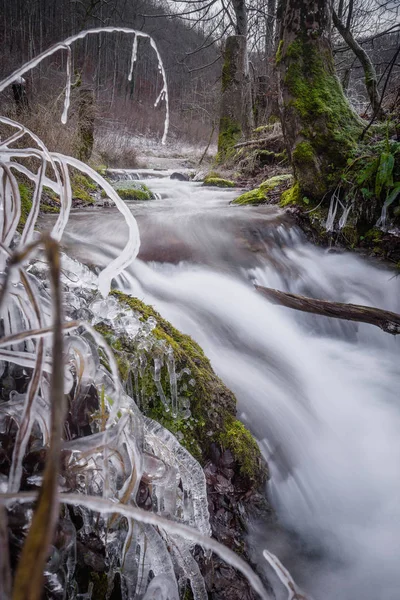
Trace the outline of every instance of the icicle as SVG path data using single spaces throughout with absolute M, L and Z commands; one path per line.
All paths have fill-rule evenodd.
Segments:
M 178 407 L 177 384 L 176 370 L 175 363 L 175 359 L 174 354 L 172 348 L 169 348 L 167 354 L 167 367 L 169 376 L 171 399 L 171 411 L 173 418 L 176 418 L 178 413 Z
M 154 382 L 156 386 L 159 397 L 163 404 L 168 411 L 170 409 L 169 404 L 162 387 L 161 380 L 161 369 L 163 365 L 163 361 L 161 357 L 155 355 L 154 360 Z
M 169 126 L 169 101 L 165 70 L 157 47 L 154 41 L 149 35 L 135 29 L 120 27 L 100 27 L 83 31 L 64 40 L 64 42 L 55 44 L 45 51 L 26 63 L 20 68 L 15 71 L 9 76 L 0 82 L 0 92 L 26 73 L 38 65 L 41 61 L 59 51 L 67 49 L 70 53 L 70 46 L 76 41 L 84 38 L 89 35 L 96 35 L 100 33 L 110 33 L 117 32 L 128 34 L 133 34 L 138 38 L 140 37 L 149 39 L 150 43 L 156 54 L 158 62 L 158 67 L 163 77 L 163 92 L 165 93 L 166 115 L 164 125 L 164 132 L 161 144 L 165 144 Z M 70 77 L 71 65 L 67 60 L 67 85 L 62 123 L 66 122 L 70 96 Z
M 158 61 L 160 71 L 162 75 L 163 79 L 163 87 L 155 103 L 155 107 L 157 107 L 162 98 L 165 99 L 166 111 L 164 126 L 164 133 L 162 139 L 163 146 L 166 142 L 166 138 L 168 133 L 169 125 L 169 97 L 168 92 L 166 75 L 162 61 L 157 47 L 153 39 L 149 37 L 150 41 L 150 44 L 156 53 Z
M 350 202 L 343 210 L 343 212 L 338 224 L 339 228 L 339 229 L 343 229 L 346 225 L 349 213 L 350 213 L 351 207 L 352 206 Z
M 186 449 L 180 445 L 175 436 L 158 423 L 148 418 L 144 418 L 145 432 L 145 442 L 157 456 L 164 460 L 168 464 L 175 467 L 178 471 L 182 483 L 183 491 L 187 496 L 187 501 L 182 508 L 185 518 L 184 520 L 201 531 L 205 535 L 211 535 L 211 530 L 209 522 L 209 517 L 205 475 L 200 465 Z
M 288 593 L 288 600 L 308 600 L 304 594 L 301 589 L 297 586 L 290 574 L 275 555 L 264 548 L 263 555 L 278 577 L 285 587 Z
M 387 227 L 387 208 L 386 204 L 383 204 L 381 214 L 376 224 L 376 227 L 380 228 L 384 231 L 386 231 Z
M 62 124 L 67 124 L 69 106 L 70 104 L 70 99 L 72 80 L 72 54 L 70 46 L 65 46 L 67 53 L 67 63 L 66 70 L 67 78 L 65 92 L 65 96 L 64 107 L 61 119 Z
M 171 578 L 166 575 L 162 574 L 157 576 L 151 581 L 149 585 L 146 593 L 143 600 L 179 600 L 178 590 L 177 589 L 176 580 Z
M 136 257 L 139 251 L 140 243 L 140 237 L 137 223 L 132 213 L 125 202 L 120 199 L 114 188 L 93 169 L 77 159 L 56 153 L 54 153 L 54 157 L 58 159 L 65 164 L 68 164 L 87 175 L 105 190 L 109 198 L 113 200 L 119 210 L 123 215 L 129 229 L 128 241 L 125 247 L 118 257 L 111 262 L 99 275 L 99 288 L 100 292 L 104 297 L 108 295 L 110 288 L 111 280 L 121 273 Z
M 129 74 L 128 75 L 128 81 L 132 80 L 134 65 L 136 61 L 137 57 L 138 41 L 138 39 L 137 35 L 134 35 L 134 39 L 132 49 L 131 61 Z
M 326 222 L 326 231 L 329 232 L 333 231 L 334 223 L 339 202 L 339 198 L 337 192 L 337 190 L 335 190 L 332 195 L 331 197 L 328 215 Z
M 186 540 L 172 536 L 169 538 L 171 542 L 173 555 L 183 572 L 183 576 L 188 579 L 189 579 L 193 595 L 194 600 L 207 600 L 208 596 L 203 576 L 202 576 L 198 565 L 191 554 L 189 545 Z
M 148 511 L 129 505 L 123 505 L 101 497 L 70 493 L 60 493 L 59 498 L 60 502 L 73 506 L 82 506 L 103 515 L 117 513 L 128 518 L 163 529 L 169 534 L 179 536 L 200 545 L 216 554 L 230 565 L 238 570 L 244 575 L 255 592 L 259 594 L 262 600 L 272 600 L 270 595 L 264 587 L 259 577 L 243 559 L 236 553 L 212 538 L 203 535 L 197 530 L 177 522 L 168 520 Z M 37 498 L 37 493 L 26 492 L 22 494 L 16 494 L 10 495 L 0 494 L 0 504 L 7 506 L 18 504 L 33 503 Z

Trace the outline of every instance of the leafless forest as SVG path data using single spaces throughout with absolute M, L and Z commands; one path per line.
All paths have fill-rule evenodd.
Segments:
M 277 89 L 275 64 L 283 2 L 265 0 L 220 2 L 216 0 L 184 0 L 180 2 L 153 2 L 138 0 L 80 0 L 1 0 L 2 27 L 0 37 L 2 53 L 0 77 L 6 75 L 53 44 L 83 29 L 101 26 L 119 26 L 132 27 L 150 34 L 156 40 L 166 68 L 170 96 L 171 122 L 169 140 L 205 145 L 211 133 L 216 141 L 219 118 L 223 56 L 228 35 L 238 34 L 246 36 L 252 99 L 252 119 L 257 126 L 264 123 L 277 112 Z M 44 61 L 26 76 L 26 102 L 21 119 L 44 138 L 50 148 L 74 154 L 74 134 L 77 125 L 80 90 L 84 87 L 94 91 L 95 147 L 103 161 L 128 164 L 131 160 L 132 146 L 129 136 L 161 139 L 165 108 L 152 106 L 160 88 L 160 78 L 155 58 L 147 41 L 140 41 L 138 50 L 139 56 L 131 83 L 127 80 L 132 43 L 119 33 L 89 37 L 73 47 L 74 86 L 72 93 L 72 109 L 68 128 L 62 127 L 58 119 L 65 82 L 65 53 L 61 52 Z M 382 105 L 390 110 L 399 110 L 399 62 L 398 49 L 400 41 L 399 10 L 396 1 L 366 0 L 340 0 L 335 9 L 332 37 L 338 74 L 353 105 L 360 114 L 367 115 L 372 111 L 365 81 L 372 78 L 364 69 L 372 67 L 372 77 L 376 79 L 378 94 L 383 93 Z M 13 117 L 17 109 L 11 88 L 1 95 L 2 112 Z

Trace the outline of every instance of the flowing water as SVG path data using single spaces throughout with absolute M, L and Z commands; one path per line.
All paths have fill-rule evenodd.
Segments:
M 399 340 L 374 327 L 308 315 L 270 304 L 254 290 L 254 283 L 324 299 L 365 304 L 400 312 L 399 280 L 392 271 L 349 253 L 332 253 L 310 245 L 287 217 L 274 207 L 238 207 L 228 205 L 237 192 L 204 188 L 200 184 L 175 181 L 163 176 L 145 180 L 158 197 L 155 201 L 129 203 L 140 227 L 142 242 L 139 258 L 117 282 L 119 287 L 153 305 L 178 328 L 191 335 L 203 347 L 218 374 L 237 396 L 240 417 L 254 433 L 270 466 L 269 496 L 289 536 L 276 537 L 259 528 L 253 541 L 285 558 L 298 581 L 315 600 L 398 600 L 400 587 L 400 471 Z M 70 253 L 90 264 L 104 264 L 124 246 L 127 236 L 126 227 L 115 209 L 86 209 L 71 214 L 65 238 Z

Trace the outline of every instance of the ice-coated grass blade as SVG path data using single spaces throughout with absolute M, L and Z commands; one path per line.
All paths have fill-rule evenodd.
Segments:
M 51 425 L 50 444 L 47 454 L 42 486 L 29 530 L 22 551 L 15 575 L 12 600 L 40 600 L 42 595 L 43 575 L 51 541 L 57 524 L 59 509 L 59 501 L 57 492 L 62 433 L 63 429 L 65 408 L 64 388 L 63 346 L 62 323 L 62 301 L 60 281 L 60 258 L 58 244 L 48 236 L 43 236 L 41 240 L 45 247 L 47 257 L 50 267 L 50 277 L 52 286 L 53 318 L 53 343 L 52 347 L 53 365 L 51 380 Z M 18 262 L 19 257 L 17 253 L 13 258 L 13 263 Z
M 117 513 L 129 519 L 133 519 L 139 522 L 155 526 L 164 530 L 169 534 L 179 536 L 185 539 L 190 540 L 208 550 L 213 552 L 230 565 L 242 573 L 253 589 L 262 600 L 272 600 L 271 596 L 264 587 L 260 578 L 240 556 L 214 539 L 203 535 L 197 530 L 180 523 L 172 521 L 153 513 L 134 506 L 127 505 L 97 496 L 84 495 L 71 493 L 60 493 L 59 502 L 74 506 L 82 506 L 105 515 Z M 10 506 L 21 503 L 29 503 L 35 500 L 37 496 L 34 492 L 25 492 L 16 495 L 0 494 L 0 505 Z

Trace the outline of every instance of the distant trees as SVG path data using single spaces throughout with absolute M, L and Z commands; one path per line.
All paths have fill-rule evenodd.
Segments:
M 346 45 L 340 45 L 340 38 L 335 36 L 335 48 L 338 66 L 343 74 L 342 82 L 345 88 L 349 88 L 350 77 L 353 73 L 353 81 L 361 81 L 357 73 L 358 68 L 362 69 L 367 98 L 365 105 L 369 104 L 375 117 L 379 119 L 385 116 L 380 88 L 383 89 L 386 75 L 393 83 L 392 87 L 396 87 L 395 79 L 399 72 L 399 64 L 393 64 L 389 72 L 390 59 L 395 57 L 396 49 L 400 44 L 400 3 L 375 0 L 335 0 L 333 10 L 333 24 Z
M 171 136 L 189 136 L 195 139 L 207 139 L 212 125 L 217 97 L 216 83 L 219 77 L 220 65 L 204 70 L 190 72 L 199 65 L 199 58 L 195 54 L 189 62 L 189 68 L 182 62 L 188 52 L 204 43 L 205 34 L 199 29 L 169 18 L 170 9 L 167 4 L 138 0 L 82 0 L 78 2 L 67 0 L 0 0 L 0 77 L 8 74 L 28 59 L 40 53 L 51 45 L 82 29 L 103 25 L 123 25 L 146 31 L 154 37 L 160 50 L 167 71 L 171 102 Z M 131 44 L 121 35 L 101 34 L 97 39 L 93 38 L 77 43 L 73 49 L 73 69 L 81 73 L 82 85 L 93 89 L 97 116 L 97 127 L 107 128 L 112 122 L 118 121 L 119 127 L 152 135 L 161 134 L 163 125 L 163 110 L 152 108 L 160 89 L 161 81 L 152 50 L 146 42 L 139 42 L 140 61 L 136 63 L 132 82 L 127 81 L 131 51 Z M 57 103 L 65 81 L 65 55 L 59 54 L 41 64 L 27 76 L 27 91 L 29 99 L 44 105 Z M 201 59 L 211 64 L 220 54 L 214 43 L 204 49 Z M 72 117 L 79 112 L 79 89 L 73 93 Z M 14 104 L 10 91 L 0 97 L 0 102 Z M 160 19 L 151 15 L 164 14 Z
M 69 0 L 0 0 L 0 75 L 8 73 L 52 44 L 82 29 L 102 25 L 122 25 L 143 29 L 154 37 L 161 51 L 167 72 L 171 99 L 171 135 L 208 138 L 214 126 L 219 123 L 219 152 L 222 159 L 239 138 L 248 136 L 254 125 L 264 125 L 271 114 L 277 115 L 277 73 L 276 58 L 287 0 L 80 0 L 76 3 Z M 400 44 L 399 3 L 376 0 L 326 0 L 326 12 L 332 11 L 334 29 L 330 18 L 326 36 L 332 40 L 335 63 L 346 92 L 360 113 L 374 113 L 378 119 L 396 103 L 396 79 L 400 83 L 399 57 L 395 57 L 396 45 Z M 127 81 L 131 47 L 121 36 L 103 34 L 77 44 L 73 52 L 73 67 L 81 73 L 83 86 L 93 89 L 96 114 L 104 117 L 96 122 L 104 128 L 109 122 L 117 120 L 121 126 L 153 136 L 162 130 L 162 110 L 154 111 L 152 104 L 160 89 L 160 79 L 151 50 L 144 41 L 139 43 L 140 60 L 136 63 L 131 83 Z M 39 66 L 27 78 L 27 96 L 55 103 L 64 82 L 65 56 L 59 55 Z M 79 93 L 75 92 L 75 111 L 78 119 Z M 381 103 L 384 86 L 387 95 Z

